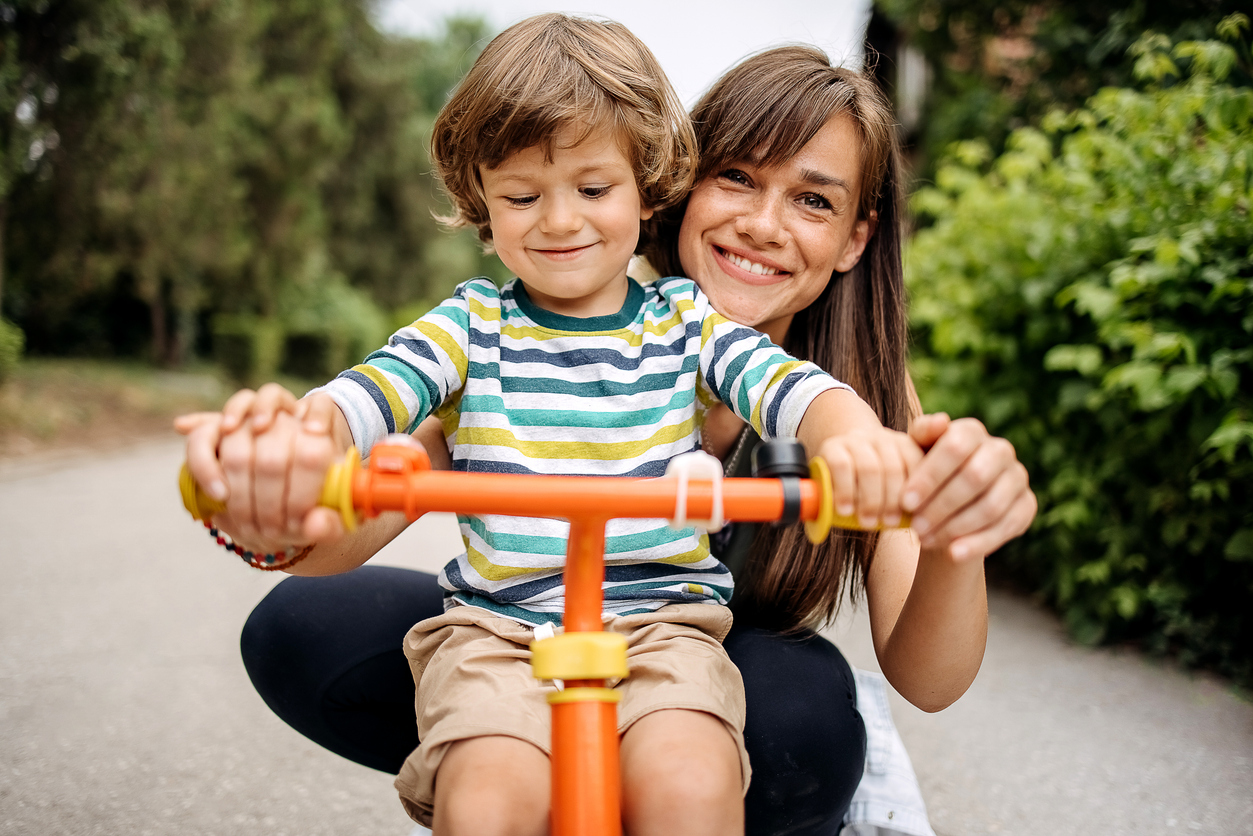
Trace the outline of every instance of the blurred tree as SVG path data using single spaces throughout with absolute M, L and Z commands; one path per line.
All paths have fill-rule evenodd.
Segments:
M 1102 87 L 1132 85 L 1134 59 L 1127 50 L 1146 31 L 1158 31 L 1174 41 L 1205 38 L 1213 33 L 1215 25 L 1242 4 L 1232 0 L 995 0 L 875 0 L 869 42 L 888 59 L 880 69 L 888 83 L 900 90 L 906 50 L 917 50 L 925 60 L 929 82 L 920 116 L 910 126 L 918 155 L 916 170 L 926 179 L 933 177 L 935 161 L 953 141 L 982 138 L 998 154 L 1012 129 L 1038 122 L 1051 107 L 1076 108 Z M 1229 83 L 1248 86 L 1253 69 L 1246 61 L 1232 72 Z
M 390 308 L 415 298 L 438 298 L 462 275 L 435 272 L 450 260 L 479 270 L 487 264 L 472 242 L 440 233 L 431 213 L 441 206 L 431 182 L 425 148 L 433 112 L 486 39 L 480 21 L 450 20 L 447 35 L 427 41 L 387 37 L 373 29 L 366 0 L 0 0 L 0 107 L 0 282 L 0 292 L 35 350 L 53 353 L 143 351 L 161 362 L 176 363 L 204 341 L 203 324 L 223 313 L 283 329 L 282 318 L 294 318 L 307 330 L 316 312 L 341 309 L 356 342 L 380 320 L 368 299 L 328 308 L 325 299 L 354 299 L 351 283 Z

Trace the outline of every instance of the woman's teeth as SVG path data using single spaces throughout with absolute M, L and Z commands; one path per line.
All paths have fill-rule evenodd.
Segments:
M 781 271 L 749 260 L 732 253 L 724 250 L 723 253 L 727 260 L 734 265 L 742 269 L 757 275 L 778 275 Z

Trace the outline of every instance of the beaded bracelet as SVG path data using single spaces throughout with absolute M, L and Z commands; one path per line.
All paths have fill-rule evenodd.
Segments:
M 289 559 L 285 550 L 267 554 L 258 554 L 246 549 L 239 545 L 230 541 L 225 534 L 205 520 L 204 525 L 208 530 L 211 537 L 228 551 L 238 556 L 252 567 L 264 571 L 282 570 L 291 567 L 306 557 L 314 549 L 314 544 L 309 544 L 302 549 L 293 553 Z

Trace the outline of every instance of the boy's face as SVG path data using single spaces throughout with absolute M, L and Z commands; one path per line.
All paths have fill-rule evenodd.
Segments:
M 545 161 L 543 147 L 529 147 L 508 157 L 496 168 L 479 167 L 495 249 L 502 262 L 523 281 L 531 298 L 538 306 L 555 313 L 581 318 L 616 314 L 626 298 L 627 266 L 638 242 L 640 221 L 651 216 L 653 210 L 643 206 L 633 169 L 612 131 L 596 130 L 581 143 L 568 148 L 573 136 L 568 129 L 554 139 L 552 161 Z

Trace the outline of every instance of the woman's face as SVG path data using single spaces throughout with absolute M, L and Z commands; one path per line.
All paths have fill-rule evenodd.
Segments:
M 856 265 L 873 231 L 873 220 L 857 220 L 860 191 L 860 142 L 852 119 L 839 115 L 828 122 L 795 156 L 781 165 L 764 167 L 747 160 L 736 161 L 698 183 L 690 196 L 679 234 L 679 257 L 686 275 L 696 281 L 718 311 L 732 320 L 759 329 L 781 344 L 794 315 L 818 297 L 835 272 L 844 272 Z

